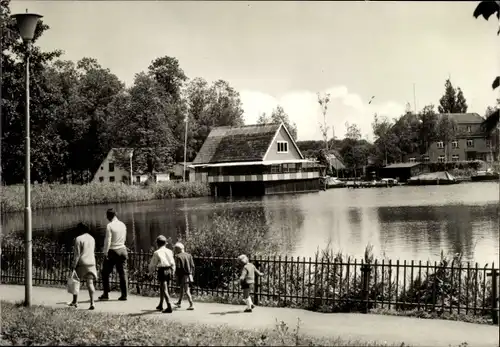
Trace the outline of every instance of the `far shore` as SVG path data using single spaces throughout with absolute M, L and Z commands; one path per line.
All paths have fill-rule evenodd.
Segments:
M 138 202 L 156 200 L 188 198 L 202 197 L 210 195 L 210 189 L 206 183 L 194 182 L 173 182 L 169 181 L 145 186 L 132 186 L 121 183 L 92 183 L 83 185 L 63 184 L 40 184 L 32 185 L 32 209 L 34 210 L 106 204 L 115 203 Z M 0 209 L 2 214 L 20 212 L 24 211 L 24 185 L 14 185 L 10 186 L 1 187 L 2 198 L 0 202 Z

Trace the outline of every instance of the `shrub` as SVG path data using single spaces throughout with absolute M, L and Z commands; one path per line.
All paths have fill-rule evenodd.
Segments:
M 149 186 L 156 200 L 157 199 L 187 198 L 207 196 L 210 195 L 210 191 L 209 187 L 207 183 L 197 182 L 170 182 L 163 182 Z

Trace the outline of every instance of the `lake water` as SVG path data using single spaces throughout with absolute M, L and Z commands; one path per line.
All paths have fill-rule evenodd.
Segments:
M 113 205 L 128 228 L 127 242 L 130 248 L 148 250 L 159 233 L 175 239 L 191 227 L 209 223 L 215 212 L 229 209 L 235 213 L 261 212 L 262 218 L 253 221 L 258 227 L 267 226 L 270 233 L 277 233 L 284 242 L 283 255 L 313 257 L 316 250 L 330 242 L 335 250 L 339 250 L 358 258 L 362 257 L 367 244 L 373 244 L 376 256 L 404 260 L 438 260 L 442 249 L 445 253 L 462 253 L 465 259 L 483 264 L 499 261 L 499 235 L 498 182 L 482 182 L 445 186 L 376 188 L 368 189 L 335 189 L 323 192 L 307 194 L 275 196 L 243 200 L 216 200 L 209 198 L 118 204 Z M 67 245 L 71 245 L 72 236 L 70 231 L 79 221 L 85 221 L 99 232 L 98 247 L 102 245 L 106 223 L 105 212 L 108 206 L 92 206 L 33 211 L 34 237 L 45 236 Z M 3 232 L 23 232 L 23 213 L 5 215 L 2 222 Z

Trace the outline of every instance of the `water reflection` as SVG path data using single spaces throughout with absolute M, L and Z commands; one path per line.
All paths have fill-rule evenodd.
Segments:
M 442 248 L 445 252 L 462 253 L 466 259 L 488 264 L 498 258 L 499 249 L 498 208 L 498 185 L 494 183 L 475 183 L 436 187 L 403 187 L 387 189 L 361 189 L 357 190 L 339 189 L 313 194 L 273 196 L 243 200 L 220 199 L 216 200 L 210 198 L 119 204 L 114 205 L 120 219 L 126 223 L 128 229 L 127 244 L 135 250 L 149 250 L 158 234 L 162 234 L 175 240 L 183 237 L 193 229 L 210 225 L 215 214 L 226 210 L 230 216 L 253 215 L 252 225 L 257 229 L 267 228 L 269 234 L 281 240 L 283 255 L 313 257 L 315 252 L 330 242 L 334 249 L 361 258 L 366 245 L 371 243 L 377 256 L 384 254 L 392 259 L 425 260 L 438 258 Z M 87 222 L 96 234 L 97 247 L 102 247 L 106 223 L 105 212 L 109 206 L 84 206 L 84 207 L 34 211 L 33 215 L 34 237 L 45 236 L 56 240 L 62 245 L 70 246 L 74 236 L 71 230 L 81 221 Z M 5 215 L 2 222 L 4 232 L 23 232 L 23 213 Z

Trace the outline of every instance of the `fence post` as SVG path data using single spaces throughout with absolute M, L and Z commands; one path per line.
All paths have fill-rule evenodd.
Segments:
M 487 274 L 488 277 L 492 276 L 492 283 L 491 281 L 492 289 L 492 303 L 491 312 L 493 323 L 494 324 L 498 324 L 499 322 L 498 315 L 499 313 L 497 309 L 498 305 L 498 290 L 497 292 L 498 286 L 497 277 L 499 276 L 498 269 L 492 268 L 491 272 Z
M 370 264 L 365 263 L 361 265 L 362 279 L 362 292 L 363 308 L 362 312 L 364 313 L 368 313 L 369 303 L 369 280 L 370 276 L 371 268 Z
M 254 291 L 253 295 L 254 297 L 253 302 L 256 304 L 254 305 L 259 305 L 259 295 L 258 295 L 260 284 L 260 279 L 258 275 L 255 276 L 254 285 Z

